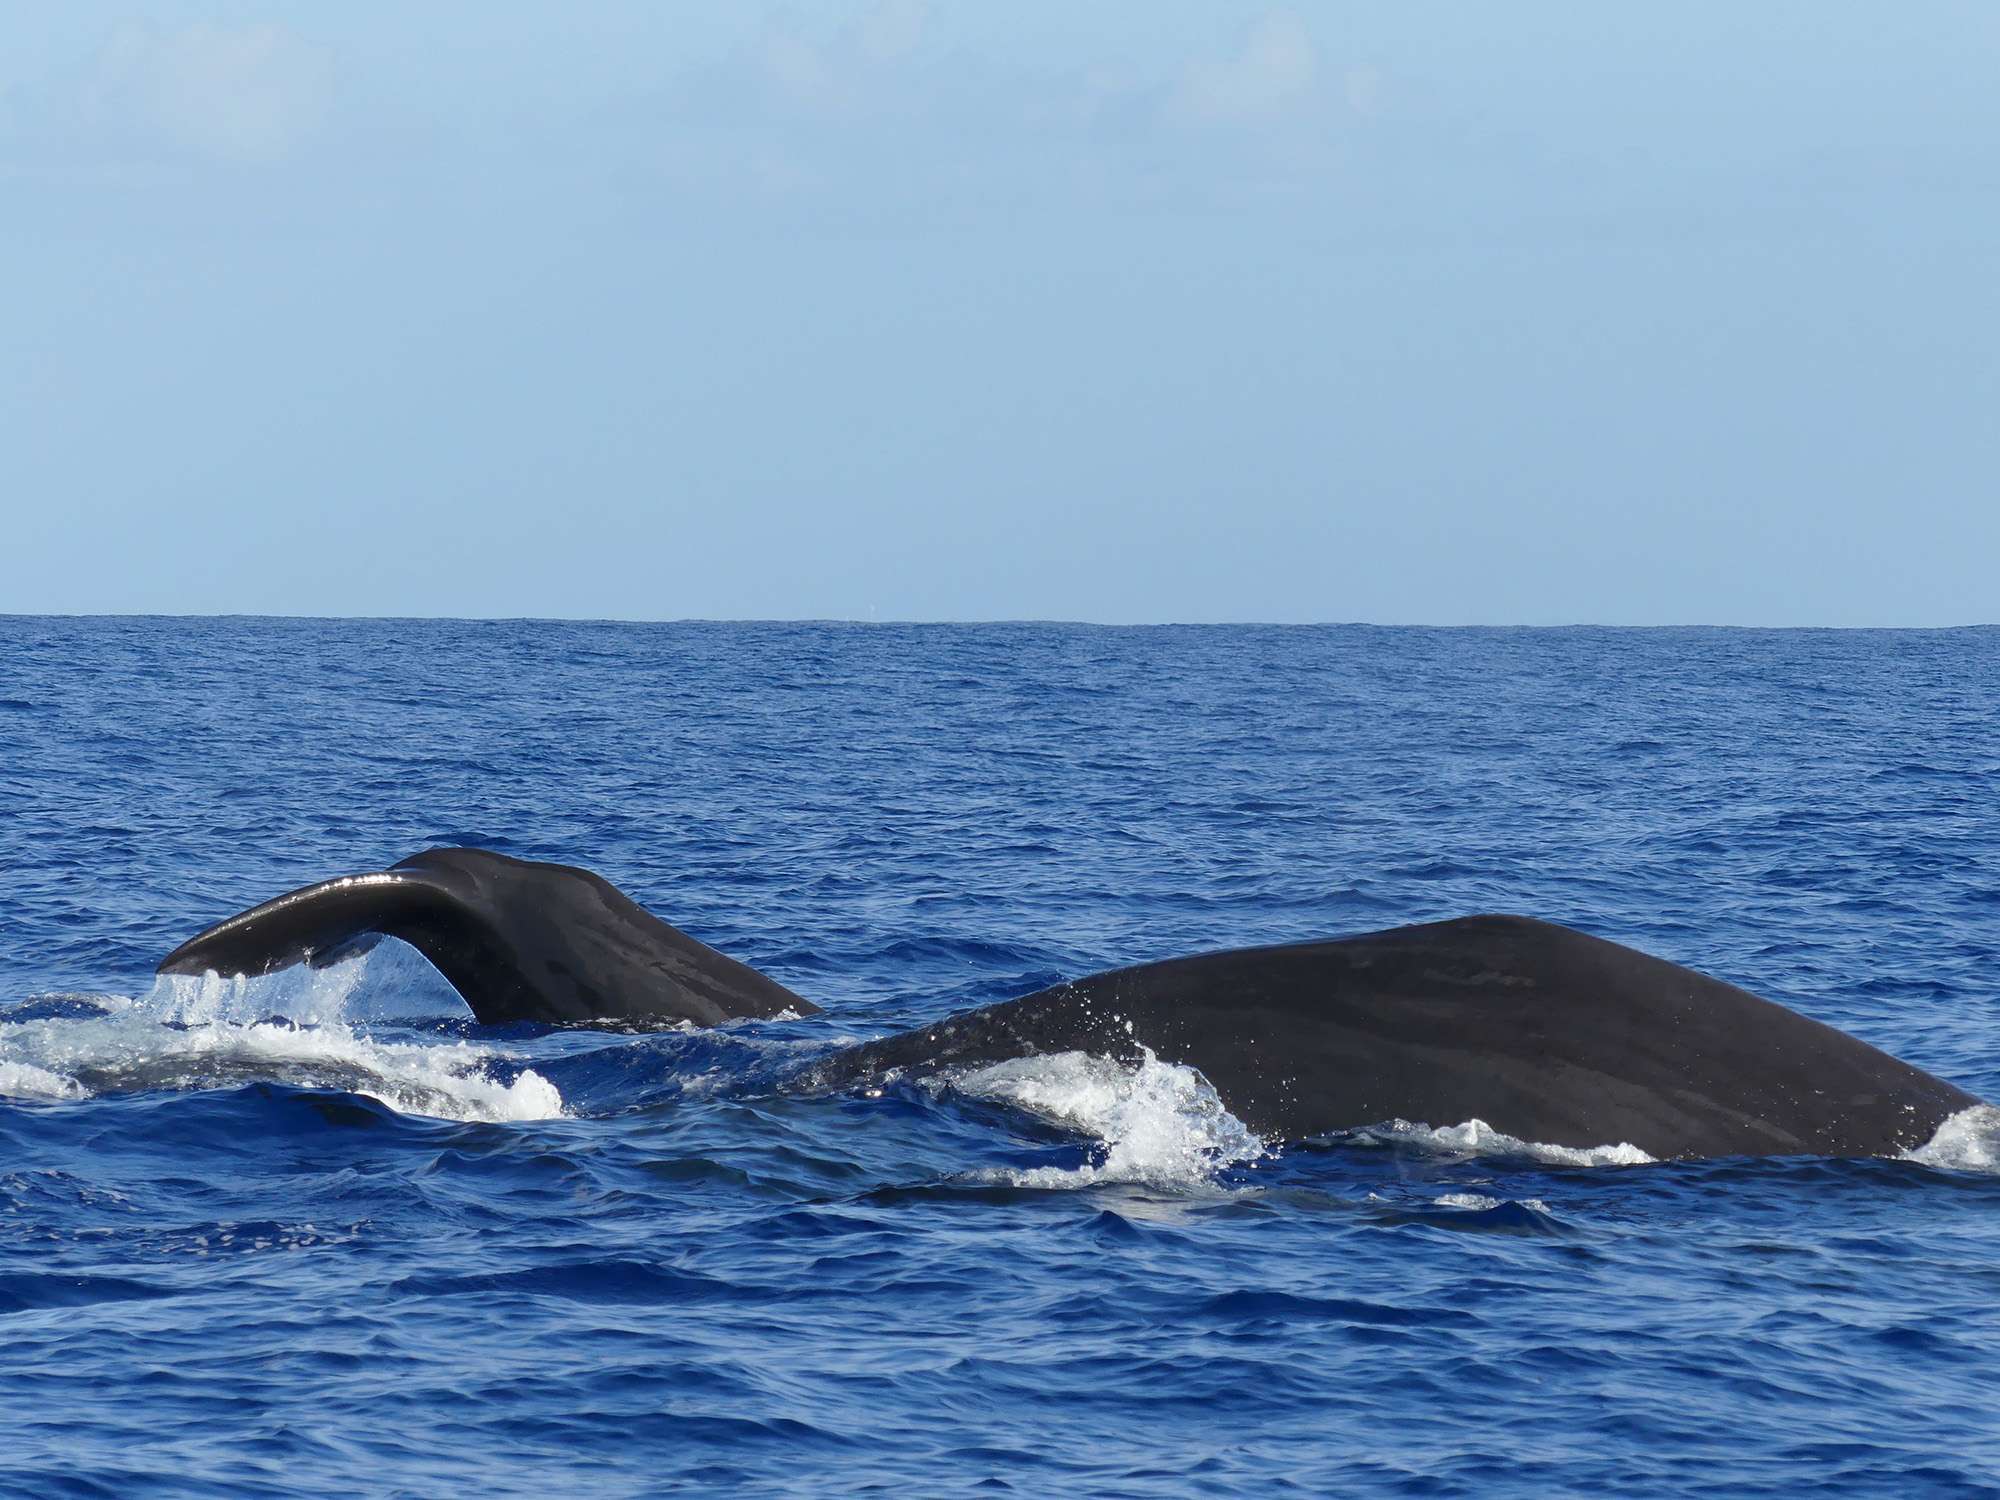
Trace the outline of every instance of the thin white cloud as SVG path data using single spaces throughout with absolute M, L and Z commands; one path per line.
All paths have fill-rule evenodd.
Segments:
M 871 103 L 880 103 L 884 91 L 898 87 L 890 73 L 910 60 L 923 39 L 928 9 L 922 0 L 882 0 L 831 37 L 817 38 L 792 25 L 776 24 L 767 29 L 756 51 L 765 82 L 788 104 L 814 114 L 849 115 L 866 113 Z
M 903 0 L 885 2 L 831 25 L 778 19 L 724 62 L 687 73 L 669 89 L 650 155 L 675 191 L 743 192 L 759 202 L 811 201 L 814 211 L 868 219 L 921 216 L 959 223 L 1019 213 L 1038 203 L 1105 209 L 1210 203 L 1240 194 L 1307 189 L 1339 169 L 1348 120 L 1373 108 L 1376 83 L 1362 70 L 1343 71 L 1322 58 L 1304 22 L 1290 10 L 1273 10 L 1207 56 L 1084 58 L 1059 68 L 1002 60 L 940 37 L 945 17 Z
M 332 95 L 332 67 L 328 53 L 283 27 L 267 24 L 232 27 L 204 24 L 169 32 L 130 22 L 117 28 L 104 51 L 87 102 L 89 112 L 103 123 L 156 135 L 180 150 L 223 161 L 250 164 L 272 162 L 288 155 L 323 125 Z
M 1304 20 L 1291 11 L 1273 11 L 1254 21 L 1236 55 L 1223 60 L 1196 63 L 1188 69 L 1176 99 L 1178 113 L 1189 119 L 1216 121 L 1258 121 L 1281 115 L 1305 101 L 1317 86 L 1318 54 Z
M 858 49 L 869 61 L 879 64 L 894 63 L 914 52 L 922 39 L 927 19 L 928 7 L 924 0 L 882 0 L 859 21 L 856 38 Z
M 1362 66 L 1348 69 L 1344 76 L 1344 93 L 1349 109 L 1358 116 L 1370 117 L 1380 113 L 1382 106 L 1383 82 L 1380 72 L 1372 67 Z
M 763 38 L 759 47 L 759 62 L 768 81 L 787 102 L 812 110 L 837 113 L 846 110 L 854 94 L 853 81 L 823 49 L 791 29 L 774 29 Z

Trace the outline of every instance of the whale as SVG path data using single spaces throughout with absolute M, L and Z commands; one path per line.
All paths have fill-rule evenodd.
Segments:
M 1787 1156 L 1893 1156 L 1926 1144 L 1945 1121 L 1982 1100 L 1851 1035 L 1721 980 L 1609 940 L 1528 916 L 1476 915 L 1318 941 L 1200 954 L 1114 969 L 840 1049 L 804 1066 L 792 1087 L 832 1092 L 1031 1057 L 1080 1052 L 1135 1063 L 1149 1058 L 1197 1070 L 1233 1116 L 1270 1141 L 1308 1141 L 1396 1121 L 1447 1127 L 1475 1120 L 1526 1143 L 1584 1149 L 1627 1144 L 1657 1159 Z M 588 871 L 465 849 L 430 850 L 375 874 L 342 877 L 290 892 L 207 928 L 162 960 L 162 973 L 262 974 L 295 963 L 330 963 L 385 935 L 411 942 L 447 978 L 482 1023 L 653 1026 L 817 1014 L 811 1002 L 673 928 Z
M 715 950 L 653 915 L 596 873 L 575 866 L 524 860 L 479 849 L 441 848 L 418 853 L 384 870 L 328 879 L 287 892 L 215 924 L 175 948 L 158 966 L 161 974 L 256 976 L 301 963 L 324 967 L 364 951 L 385 936 L 402 940 L 424 954 L 485 1026 L 529 1022 L 558 1026 L 713 1026 L 730 1020 L 815 1015 L 820 1008 L 758 971 Z
M 1113 970 L 850 1048 L 819 1066 L 818 1086 L 847 1088 L 917 1070 L 978 1067 L 1030 1056 L 1079 1051 L 1135 1063 L 1149 1057 L 1197 1068 L 1231 1114 L 1268 1140 L 1305 1140 L 1397 1121 L 1443 1127 L 1477 1120 L 1524 1143 L 1585 1149 L 1629 1144 L 1657 1159 L 1790 1155 L 1841 1157 L 1898 1155 L 1927 1143 L 1948 1118 L 1983 1101 L 1848 1034 L 1722 981 L 1640 951 L 1552 923 L 1515 915 L 1478 915 L 1331 940 L 1207 954 Z

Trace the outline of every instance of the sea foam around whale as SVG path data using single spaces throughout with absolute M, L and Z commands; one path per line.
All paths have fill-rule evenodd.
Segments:
M 1928 1143 L 1904 1154 L 1906 1159 L 1942 1169 L 2000 1174 L 2000 1108 L 1986 1104 L 1980 1104 L 1959 1112 L 1943 1122 Z
M 1583 1148 L 1527 1141 L 1496 1129 L 1478 1118 L 1442 1127 L 1398 1119 L 1346 1134 L 1341 1138 L 1356 1144 L 1390 1144 L 1413 1147 L 1443 1156 L 1518 1158 L 1551 1165 L 1590 1167 L 1643 1165 L 1655 1161 L 1652 1155 L 1629 1143 L 1609 1143 Z
M 536 1071 L 513 1064 L 501 1050 L 461 1039 L 390 1041 L 373 1037 L 347 1014 L 367 959 L 319 970 L 297 969 L 262 979 L 162 976 L 147 995 L 136 999 L 112 995 L 41 997 L 67 1013 L 0 1021 L 0 1097 L 69 1101 L 111 1092 L 212 1090 L 261 1081 L 344 1091 L 374 1099 L 402 1113 L 465 1121 L 525 1121 L 562 1115 L 560 1091 Z M 391 1006 L 409 990 L 385 988 Z
M 1001 1171 L 989 1174 L 1018 1186 L 1052 1188 L 1080 1187 L 1109 1182 L 1131 1182 L 1157 1187 L 1192 1187 L 1209 1181 L 1222 1169 L 1256 1160 L 1267 1152 L 1267 1142 L 1230 1113 L 1198 1070 L 1159 1061 L 1148 1049 L 1140 1063 L 1128 1064 L 1076 1051 L 1011 1060 L 950 1076 L 940 1083 L 969 1095 L 1007 1104 L 1097 1139 L 1103 1146 L 1095 1161 L 1073 1168 L 1043 1167 Z

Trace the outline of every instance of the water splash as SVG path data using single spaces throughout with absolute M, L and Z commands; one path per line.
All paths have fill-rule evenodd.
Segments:
M 149 994 L 136 1003 L 165 1022 L 194 1025 L 223 1021 L 253 1022 L 279 1017 L 305 1024 L 344 1024 L 358 1019 L 387 1020 L 469 1014 L 463 1001 L 421 953 L 396 939 L 385 939 L 367 951 L 322 968 L 300 964 L 263 976 L 158 975 Z
M 1349 1134 L 1346 1138 L 1357 1143 L 1406 1145 L 1442 1155 L 1523 1158 L 1550 1164 L 1589 1167 L 1639 1165 L 1654 1162 L 1657 1158 L 1629 1143 L 1605 1144 L 1583 1148 L 1525 1141 L 1501 1131 L 1476 1118 L 1456 1125 L 1436 1127 L 1399 1119 Z
M 76 1100 L 110 1092 L 202 1090 L 268 1081 L 361 1094 L 405 1113 L 468 1121 L 533 1120 L 561 1115 L 564 1107 L 558 1088 L 533 1070 L 515 1069 L 495 1049 L 466 1042 L 391 1042 L 370 1037 L 347 1013 L 369 958 L 317 971 L 302 968 L 261 979 L 164 976 L 144 998 L 103 997 L 93 1015 L 48 1017 L 0 1023 L 0 1095 L 21 1099 Z M 378 987 L 370 977 L 371 1006 Z
M 1942 1169 L 1984 1172 L 2000 1172 L 2000 1109 L 1984 1103 L 1953 1114 L 1943 1122 L 1929 1142 L 1903 1154 L 1905 1159 Z
M 85 1097 L 86 1091 L 73 1079 L 33 1064 L 11 1060 L 0 1061 L 0 1097 L 23 1099 L 73 1099 Z
M 948 1078 L 947 1085 L 972 1096 L 1005 1103 L 1100 1140 L 1103 1148 L 1100 1160 L 1075 1168 L 1044 1167 L 1001 1171 L 995 1175 L 1016 1186 L 1072 1189 L 1107 1182 L 1128 1182 L 1182 1189 L 1210 1182 L 1221 1169 L 1257 1159 L 1266 1152 L 1266 1142 L 1230 1113 L 1198 1070 L 1161 1062 L 1148 1050 L 1138 1064 L 1125 1064 L 1079 1051 L 1010 1060 Z

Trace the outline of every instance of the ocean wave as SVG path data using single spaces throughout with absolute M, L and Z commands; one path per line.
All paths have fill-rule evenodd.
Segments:
M 1444 1194 L 1435 1199 L 1435 1207 L 1485 1213 L 1500 1208 L 1511 1202 L 1540 1214 L 1548 1215 L 1553 1212 L 1544 1200 L 1537 1198 L 1514 1200 L 1500 1198 L 1484 1193 L 1458 1191 Z

